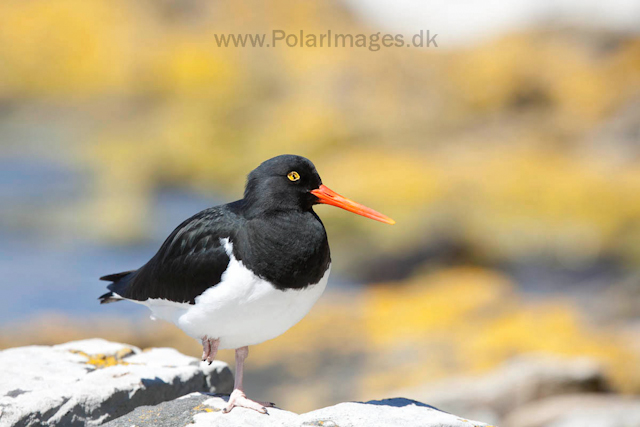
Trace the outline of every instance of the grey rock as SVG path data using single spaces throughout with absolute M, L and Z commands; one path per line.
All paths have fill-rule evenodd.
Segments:
M 429 427 L 479 427 L 487 424 L 466 419 L 441 411 L 436 408 L 413 400 L 402 398 L 378 400 L 364 402 L 352 402 L 344 403 L 314 411 L 301 415 L 302 426 L 337 426 L 341 427 L 378 426 Z
M 432 404 L 446 411 L 499 424 L 503 417 L 517 408 L 529 402 L 552 396 L 574 393 L 605 392 L 609 390 L 603 369 L 597 362 L 587 358 L 568 359 L 546 355 L 528 355 L 515 358 L 488 374 L 482 376 L 451 378 L 439 383 L 429 384 L 415 388 L 400 390 L 399 394 L 407 395 Z
M 133 411 L 121 417 L 107 423 L 103 426 L 116 427 L 146 426 L 165 427 L 183 426 L 194 423 L 194 415 L 206 412 L 214 409 L 202 404 L 213 396 L 201 393 L 193 393 L 174 400 L 161 403 L 157 405 L 143 406 L 137 408 Z
M 366 402 L 348 402 L 310 412 L 300 415 L 277 408 L 268 408 L 268 416 L 255 411 L 243 408 L 234 408 L 228 415 L 222 412 L 229 397 L 198 393 L 193 394 L 154 406 L 141 407 L 124 416 L 105 424 L 105 427 L 179 427 L 183 426 L 204 427 L 222 427 L 248 426 L 265 427 L 311 427 L 315 426 L 332 427 L 387 426 L 418 427 L 481 427 L 487 424 L 463 419 L 454 415 L 448 414 L 430 406 L 412 400 L 400 398 Z
M 158 348 L 143 352 L 138 348 L 99 339 L 91 339 L 54 346 L 33 346 L 8 349 L 0 352 L 0 427 L 15 426 L 69 426 L 98 425 L 125 414 L 142 405 L 152 405 L 196 391 L 230 393 L 233 383 L 233 377 L 227 365 L 222 362 L 215 362 L 210 366 L 194 358 L 183 355 L 175 350 Z
M 625 427 L 640 426 L 640 398 L 611 395 L 593 394 L 579 394 L 552 397 L 528 404 L 516 410 L 505 418 L 502 427 Z

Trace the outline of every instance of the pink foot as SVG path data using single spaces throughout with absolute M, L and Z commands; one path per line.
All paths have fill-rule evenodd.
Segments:
M 275 403 L 267 402 L 254 401 L 247 398 L 244 392 L 238 389 L 235 389 L 230 396 L 227 407 L 223 411 L 223 413 L 228 413 L 235 407 L 242 407 L 254 410 L 263 414 L 267 414 L 266 407 L 274 407 Z
M 203 352 L 202 361 L 207 361 L 210 365 L 215 358 L 217 354 L 219 343 L 219 339 L 213 339 L 206 336 L 202 337 Z

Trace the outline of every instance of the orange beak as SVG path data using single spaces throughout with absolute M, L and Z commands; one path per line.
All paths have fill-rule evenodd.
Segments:
M 335 206 L 360 215 L 385 223 L 393 225 L 396 221 L 374 210 L 355 202 L 340 195 L 324 185 L 319 185 L 321 186 L 317 189 L 310 192 L 319 199 L 319 203 Z

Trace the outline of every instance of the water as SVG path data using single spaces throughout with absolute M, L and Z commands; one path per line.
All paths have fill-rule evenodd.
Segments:
M 18 156 L 0 158 L 0 294 L 0 324 L 25 320 L 44 312 L 53 312 L 74 315 L 106 314 L 133 317 L 140 316 L 146 308 L 133 305 L 115 304 L 99 307 L 97 297 L 106 291 L 106 283 L 97 279 L 103 275 L 137 268 L 144 264 L 157 250 L 165 237 L 186 218 L 207 207 L 217 204 L 220 200 L 177 189 L 165 189 L 158 191 L 153 201 L 153 220 L 149 238 L 145 242 L 132 246 L 111 246 L 84 239 L 79 229 L 72 233 L 55 227 L 55 220 L 46 217 L 54 215 L 56 207 L 73 202 L 86 195 L 88 178 L 82 174 L 42 160 Z

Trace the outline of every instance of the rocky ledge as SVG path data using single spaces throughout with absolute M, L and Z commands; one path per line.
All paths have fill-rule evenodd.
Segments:
M 208 395 L 201 393 L 193 393 L 186 396 L 154 406 L 141 407 L 128 414 L 106 424 L 105 427 L 175 427 L 179 426 L 212 427 L 258 426 L 263 427 L 307 427 L 318 426 L 329 427 L 390 426 L 415 427 L 480 427 L 486 424 L 469 420 L 443 412 L 431 406 L 410 399 L 399 398 L 361 402 L 353 402 L 343 403 L 299 415 L 279 408 L 269 408 L 267 416 L 252 410 L 237 407 L 227 414 L 222 413 L 229 396 Z
M 100 339 L 92 339 L 51 346 L 32 346 L 8 349 L 0 352 L 0 426 L 70 426 L 99 425 L 128 413 L 142 405 L 153 405 L 198 391 L 203 392 L 230 393 L 233 385 L 233 376 L 228 366 L 222 362 L 215 362 L 210 366 L 169 348 L 156 348 L 144 351 L 132 346 L 110 342 Z
M 300 415 L 277 408 L 269 408 L 269 414 L 265 415 L 243 408 L 236 408 L 228 414 L 221 413 L 232 389 L 233 378 L 228 366 L 223 361 L 208 365 L 169 348 L 156 348 L 144 351 L 132 346 L 94 339 L 53 346 L 30 346 L 0 351 L 0 427 L 17 426 L 63 426 L 104 425 L 113 427 L 178 426 L 333 426 L 348 427 L 365 426 L 480 427 L 486 424 L 465 419 L 416 401 L 400 398 L 375 401 L 342 403 Z

